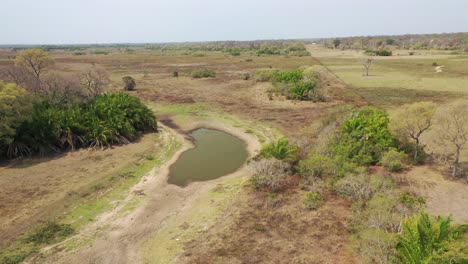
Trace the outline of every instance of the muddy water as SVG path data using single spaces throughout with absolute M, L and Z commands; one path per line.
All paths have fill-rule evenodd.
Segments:
M 217 130 L 201 128 L 194 131 L 189 135 L 194 139 L 195 148 L 188 150 L 182 154 L 179 158 L 170 168 L 168 182 L 183 187 L 194 181 L 202 181 L 211 180 L 233 172 L 243 165 L 247 158 L 246 144 L 240 139 L 227 133 Z

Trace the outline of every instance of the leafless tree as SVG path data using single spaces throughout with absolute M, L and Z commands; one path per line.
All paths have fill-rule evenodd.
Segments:
M 465 148 L 468 141 L 468 101 L 464 100 L 460 100 L 453 103 L 439 111 L 436 118 L 438 129 L 439 142 L 444 146 L 451 147 L 451 156 L 453 156 L 451 164 L 452 168 L 452 176 L 456 178 L 460 164 L 461 151 Z
M 95 97 L 105 92 L 110 82 L 109 76 L 107 72 L 105 70 L 101 69 L 91 69 L 84 72 L 80 75 L 80 82 L 81 86 L 87 90 L 89 96 Z
M 10 82 L 15 83 L 19 85 L 25 89 L 31 92 L 37 92 L 40 87 L 40 81 L 29 71 L 23 68 L 12 65 L 8 65 L 0 68 L 0 80 L 3 80 L 5 82 Z
M 80 85 L 78 78 L 70 76 L 60 75 L 56 73 L 45 75 L 42 82 L 40 92 L 43 97 L 51 104 L 57 105 L 61 105 L 69 103 L 78 101 L 86 96 L 86 92 Z
M 375 60 L 372 56 L 368 56 L 361 59 L 361 65 L 364 67 L 365 71 L 365 76 L 369 76 L 369 70 L 372 66 L 374 64 Z

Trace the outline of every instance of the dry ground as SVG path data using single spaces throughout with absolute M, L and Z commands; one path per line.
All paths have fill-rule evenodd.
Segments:
M 425 198 L 428 212 L 434 215 L 442 215 L 447 216 L 452 215 L 452 217 L 456 222 L 463 223 L 468 223 L 468 185 L 465 183 L 452 180 L 446 178 L 439 172 L 437 168 L 432 168 L 428 166 L 413 167 L 414 168 L 400 176 L 405 183 L 403 188 L 416 193 Z
M 147 155 L 152 155 L 158 150 L 154 147 L 160 142 L 159 134 L 147 134 L 136 143 L 122 146 L 117 146 L 104 151 L 98 150 L 82 150 L 66 153 L 53 157 L 21 159 L 1 164 L 0 169 L 0 247 L 4 246 L 22 234 L 28 231 L 39 222 L 51 219 L 67 211 L 69 206 L 96 191 L 109 185 L 109 179 L 135 163 L 144 160 Z
M 297 263 L 347 263 L 351 264 L 356 262 L 347 250 L 349 243 L 348 238 L 350 234 L 346 224 L 350 217 L 349 206 L 345 201 L 330 196 L 326 197 L 327 202 L 316 211 L 306 210 L 302 203 L 303 192 L 297 189 L 292 189 L 287 192 L 276 195 L 265 193 L 252 193 L 249 189 L 244 189 L 245 195 L 241 196 L 231 210 L 227 210 L 221 221 L 197 239 L 187 244 L 184 252 L 175 263 L 191 263 L 195 264 L 212 263 Z

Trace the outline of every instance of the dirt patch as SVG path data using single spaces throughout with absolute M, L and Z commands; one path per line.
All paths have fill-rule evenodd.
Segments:
M 461 182 L 447 179 L 439 172 L 435 169 L 425 166 L 414 167 L 414 168 L 400 176 L 402 180 L 406 182 L 405 186 L 403 188 L 413 192 L 415 192 L 425 198 L 427 203 L 426 205 L 429 212 L 434 215 L 442 215 L 446 216 L 451 215 L 456 222 L 463 223 L 468 223 L 468 185 Z
M 201 235 L 198 239 L 187 244 L 184 252 L 179 258 L 177 263 L 299 263 L 355 263 L 354 259 L 347 252 L 349 232 L 346 223 L 350 217 L 348 203 L 336 198 L 331 198 L 317 211 L 306 210 L 302 203 L 302 191 L 295 189 L 279 195 L 252 193 L 248 190 L 243 190 L 241 196 L 234 206 L 226 211 L 226 215 L 213 228 Z

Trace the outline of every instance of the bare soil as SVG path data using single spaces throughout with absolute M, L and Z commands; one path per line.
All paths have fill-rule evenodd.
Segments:
M 436 168 L 432 168 L 428 166 L 421 166 L 413 168 L 409 171 L 401 175 L 402 180 L 406 183 L 404 187 L 408 190 L 416 193 L 425 198 L 427 211 L 434 215 L 442 215 L 447 216 L 451 215 L 454 221 L 461 223 L 468 223 L 468 185 L 464 182 L 448 179 L 440 172 Z

